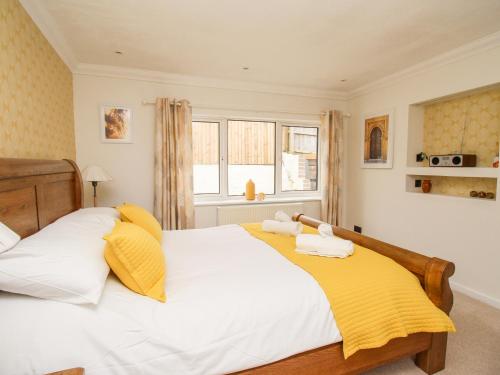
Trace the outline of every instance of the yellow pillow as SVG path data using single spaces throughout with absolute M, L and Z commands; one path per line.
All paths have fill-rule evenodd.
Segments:
M 162 302 L 166 301 L 164 281 L 166 265 L 164 255 L 159 243 L 145 230 L 135 224 L 124 222 L 117 220 L 114 228 L 112 232 L 103 237 L 107 242 L 104 254 L 106 260 L 110 267 L 126 287 L 140 294 L 148 296 Z
M 162 229 L 160 225 L 154 216 L 142 207 L 135 205 L 126 203 L 117 207 L 122 221 L 130 222 L 137 225 L 141 227 L 147 231 L 161 243 L 162 239 Z

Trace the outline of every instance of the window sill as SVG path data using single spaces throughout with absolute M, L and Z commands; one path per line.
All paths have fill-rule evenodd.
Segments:
M 222 200 L 204 201 L 194 202 L 194 207 L 213 206 L 217 206 L 240 205 L 260 205 L 264 204 L 285 203 L 307 202 L 316 201 L 321 201 L 321 197 L 317 196 L 313 197 L 286 197 L 274 198 L 276 197 L 268 198 L 264 199 L 266 200 L 260 201 L 255 200 L 249 201 L 244 199 L 230 200 Z

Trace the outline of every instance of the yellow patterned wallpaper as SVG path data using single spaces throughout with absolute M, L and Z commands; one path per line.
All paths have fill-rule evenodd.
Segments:
M 498 152 L 498 144 L 500 133 L 500 88 L 485 91 L 471 94 L 467 96 L 436 103 L 425 106 L 424 115 L 424 135 L 423 150 L 428 154 L 469 153 L 478 155 L 477 167 L 490 167 L 494 157 Z M 461 146 L 464 123 L 465 127 L 463 149 L 461 153 Z
M 0 0 L 0 157 L 41 158 L 57 159 L 64 158 L 75 159 L 75 141 L 73 111 L 72 73 L 49 43 L 17 0 Z
M 497 180 L 494 178 L 484 178 L 462 177 L 433 176 L 431 177 L 423 177 L 423 179 L 431 179 L 432 183 L 432 188 L 431 193 L 438 194 L 442 194 L 455 196 L 470 197 L 470 190 L 489 192 L 494 193 L 496 196 L 497 184 Z
M 445 101 L 441 101 L 424 106 L 424 135 L 423 150 L 428 154 L 468 153 L 477 155 L 477 167 L 491 167 L 494 156 L 498 153 L 498 145 L 500 134 L 500 88 L 496 88 L 485 91 L 481 91 L 465 96 Z M 471 190 L 490 192 L 496 193 L 496 179 L 486 178 L 440 177 L 435 176 L 430 178 L 433 184 L 432 193 L 468 197 Z M 461 153 L 462 134 L 464 134 L 463 141 L 463 148 Z

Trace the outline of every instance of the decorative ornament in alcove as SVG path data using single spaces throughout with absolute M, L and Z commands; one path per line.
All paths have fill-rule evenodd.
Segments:
M 393 120 L 393 115 L 392 111 L 384 111 L 366 115 L 363 117 L 362 132 L 363 136 L 362 153 L 362 168 L 392 168 L 393 140 L 394 125 Z

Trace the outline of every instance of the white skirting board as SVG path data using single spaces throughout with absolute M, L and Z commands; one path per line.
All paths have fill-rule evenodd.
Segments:
M 300 213 L 304 212 L 304 205 L 301 201 L 294 203 L 262 204 L 249 205 L 251 204 L 231 206 L 217 206 L 217 225 L 236 224 L 243 223 L 260 222 L 266 219 L 273 219 L 275 212 L 281 210 L 291 216 L 296 212 Z
M 450 280 L 450 285 L 453 290 L 460 292 L 470 297 L 480 301 L 496 308 L 500 310 L 500 300 L 489 296 L 465 286 Z

